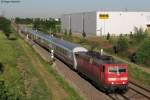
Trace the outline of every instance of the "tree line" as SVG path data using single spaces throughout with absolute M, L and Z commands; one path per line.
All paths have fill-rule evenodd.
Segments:
M 25 25 L 30 24 L 32 24 L 32 28 L 36 30 L 38 30 L 48 34 L 52 34 L 55 35 L 55 34 L 60 32 L 61 30 L 61 25 L 60 27 L 61 23 L 60 20 L 56 20 L 53 18 L 46 19 L 34 18 L 18 18 L 18 16 L 15 20 L 15 23 L 20 24 L 27 24 Z
M 11 26 L 11 21 L 4 17 L 0 17 L 0 30 L 3 31 L 7 38 L 9 38 L 11 33 L 12 33 Z

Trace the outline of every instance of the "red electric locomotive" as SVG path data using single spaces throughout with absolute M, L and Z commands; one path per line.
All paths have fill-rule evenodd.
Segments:
M 78 72 L 83 74 L 91 80 L 98 85 L 98 87 L 106 92 L 111 92 L 117 90 L 127 91 L 128 87 L 128 68 L 126 64 L 122 64 L 121 62 L 114 60 L 111 56 L 103 55 L 99 54 L 101 53 L 93 52 L 82 52 L 84 53 L 80 53 L 76 54 L 78 66 L 77 68 Z

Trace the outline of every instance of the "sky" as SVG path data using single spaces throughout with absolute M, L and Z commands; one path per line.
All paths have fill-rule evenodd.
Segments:
M 79 12 L 96 11 L 100 10 L 107 11 L 123 11 L 126 9 L 128 9 L 128 11 L 150 11 L 150 0 L 19 0 L 22 2 L 18 3 L 4 3 L 0 2 L 0 15 L 2 14 L 8 17 L 46 17 L 60 17 L 62 13 L 63 14 Z M 10 1 L 12 0 L 8 0 Z

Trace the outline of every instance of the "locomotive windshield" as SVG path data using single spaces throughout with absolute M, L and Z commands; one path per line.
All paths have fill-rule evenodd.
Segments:
M 115 67 L 109 67 L 109 72 L 113 73 L 117 73 L 117 68 Z
M 124 68 L 119 68 L 119 73 L 126 72 L 126 69 Z
M 109 70 L 109 72 L 112 73 L 118 73 L 116 72 L 121 73 L 126 72 L 126 68 L 122 67 L 117 68 L 119 67 L 111 67 L 110 65 Z

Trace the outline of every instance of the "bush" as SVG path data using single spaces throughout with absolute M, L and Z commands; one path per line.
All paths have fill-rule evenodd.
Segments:
M 11 33 L 11 22 L 7 19 L 3 17 L 0 17 L 0 30 L 2 30 L 5 34 L 8 39 Z
M 11 93 L 8 89 L 8 87 L 6 87 L 5 82 L 5 81 L 0 80 L 0 100 L 19 100 L 19 96 L 16 95 Z
M 67 30 L 67 29 L 65 29 L 64 36 L 67 37 L 67 33 L 68 35 Z
M 139 30 L 136 26 L 134 29 L 134 33 L 133 37 L 136 42 L 140 42 L 147 37 L 148 33 L 148 32 L 143 30 L 143 28 L 139 28 Z
M 108 32 L 107 36 L 107 40 L 111 39 L 110 38 L 110 33 Z
M 137 51 L 137 61 L 135 61 L 141 64 L 143 64 L 150 65 L 150 39 L 148 38 L 146 39 L 145 39 Z
M 128 48 L 128 42 L 126 38 L 122 36 L 120 36 L 118 40 L 115 48 L 117 51 L 115 51 L 116 53 L 121 52 L 127 52 Z
M 82 34 L 83 38 L 87 37 L 86 36 L 86 33 L 84 31 Z

